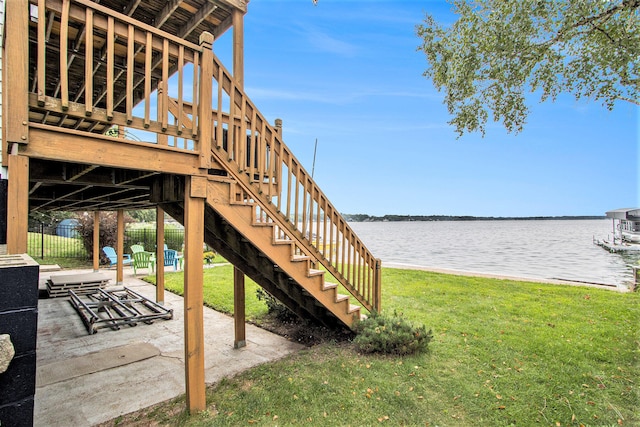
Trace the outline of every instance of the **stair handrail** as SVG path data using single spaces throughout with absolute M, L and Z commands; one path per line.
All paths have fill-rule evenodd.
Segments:
M 201 66 L 205 67 L 211 60 L 213 77 L 217 86 L 217 108 L 212 108 L 211 123 L 200 123 L 211 130 L 211 155 L 244 187 L 277 224 L 296 237 L 298 244 L 333 276 L 368 310 L 380 310 L 381 290 L 381 261 L 372 254 L 284 142 L 280 127 L 271 126 L 212 50 L 204 49 Z M 223 99 L 228 96 L 229 113 L 223 112 Z M 205 88 L 203 101 L 208 103 L 209 88 Z M 199 131 L 203 137 L 207 132 Z M 203 148 L 208 144 L 201 142 Z

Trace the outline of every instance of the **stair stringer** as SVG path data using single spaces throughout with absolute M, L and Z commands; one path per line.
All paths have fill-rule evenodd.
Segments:
M 252 204 L 240 203 L 231 200 L 233 182 L 223 182 L 213 179 L 208 181 L 207 196 L 207 205 L 220 215 L 252 245 L 256 247 L 269 261 L 271 268 L 276 268 L 281 270 L 301 288 L 302 292 L 310 295 L 343 323 L 350 327 L 360 318 L 360 307 L 349 303 L 349 298 L 339 295 L 335 287 L 325 284 L 324 271 L 311 269 L 311 257 L 304 257 L 296 256 L 295 242 L 285 243 L 276 240 L 274 228 L 276 224 L 255 223 L 255 208 Z
M 294 313 L 303 318 L 314 318 L 330 328 L 342 323 L 311 297 L 302 293 L 302 288 L 295 289 L 293 281 L 284 273 L 275 269 L 273 264 L 252 245 L 243 241 L 243 237 L 216 212 L 208 206 L 205 209 L 205 241 L 221 255 L 245 274 L 277 298 Z M 180 203 L 165 203 L 162 208 L 177 221 L 182 223 L 184 210 Z

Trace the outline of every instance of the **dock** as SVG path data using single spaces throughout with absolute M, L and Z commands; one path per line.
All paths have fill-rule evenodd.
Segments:
M 594 244 L 599 246 L 612 253 L 627 252 L 631 252 L 640 251 L 640 244 L 621 243 L 608 241 L 608 240 L 594 240 Z

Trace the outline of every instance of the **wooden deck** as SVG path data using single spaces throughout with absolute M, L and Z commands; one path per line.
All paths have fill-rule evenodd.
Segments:
M 13 0 L 7 4 L 4 80 L 6 84 L 3 151 L 2 162 L 9 172 L 7 252 L 26 253 L 27 211 L 118 212 L 118 255 L 124 252 L 123 210 L 155 208 L 158 212 L 157 247 L 163 248 L 163 216 L 165 211 L 185 226 L 185 333 L 187 405 L 192 410 L 204 409 L 202 302 L 202 244 L 203 240 L 236 266 L 236 345 L 244 345 L 244 274 L 253 279 L 298 314 L 331 325 L 353 326 L 363 312 L 381 309 L 381 263 L 361 241 L 284 142 L 281 121 L 270 125 L 243 89 L 243 19 L 247 4 L 240 0 L 141 1 L 37 0 Z M 214 39 L 228 29 L 234 30 L 233 73 L 213 54 Z M 164 269 L 157 269 L 157 301 L 163 301 Z M 94 227 L 94 247 L 99 248 L 98 229 Z M 155 257 L 162 264 L 164 252 L 159 249 Z M 123 278 L 121 266 L 115 279 L 119 284 Z M 94 250 L 94 268 L 98 268 L 98 252 Z

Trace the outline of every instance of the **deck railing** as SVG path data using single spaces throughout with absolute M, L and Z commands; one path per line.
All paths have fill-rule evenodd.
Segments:
M 39 118 L 43 123 L 66 127 L 65 122 L 78 130 L 95 131 L 116 125 L 126 128 L 135 139 L 146 140 L 153 136 L 152 142 L 193 151 L 198 150 L 197 111 L 185 112 L 183 105 L 198 99 L 199 62 L 201 54 L 201 47 L 145 24 L 88 0 L 32 0 L 31 19 L 37 43 L 36 72 L 31 76 L 30 87 L 32 91 L 29 102 L 32 110 L 43 109 L 45 117 Z M 57 113 L 48 119 L 46 113 Z M 168 100 L 174 97 L 173 106 Z M 188 85 L 189 79 L 196 84 Z M 170 82 L 171 75 L 177 76 Z
M 260 211 L 258 216 L 276 222 L 281 232 L 295 238 L 301 251 L 310 256 L 331 274 L 369 310 L 380 309 L 380 263 L 365 246 L 283 141 L 280 128 L 269 124 L 230 73 L 212 51 L 213 36 L 204 33 L 199 46 L 139 22 L 89 0 L 31 0 L 37 14 L 31 17 L 32 34 L 36 37 L 35 69 L 30 82 L 29 108 L 41 123 L 65 127 L 71 126 L 81 131 L 104 131 L 114 124 L 135 131 L 146 131 L 154 134 L 156 147 L 168 146 L 200 154 L 200 168 L 209 169 L 215 163 L 220 164 L 243 186 Z

